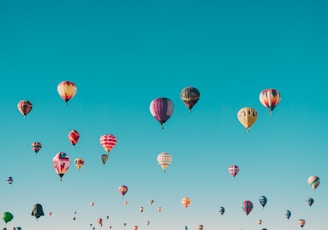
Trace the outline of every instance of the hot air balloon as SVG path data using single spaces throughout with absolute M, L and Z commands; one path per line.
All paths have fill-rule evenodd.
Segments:
M 124 196 L 128 191 L 128 187 L 126 185 L 122 185 L 121 187 L 120 185 L 118 189 L 120 194 L 124 197 Z
M 12 213 L 8 212 L 3 212 L 2 217 L 3 220 L 6 224 L 12 220 L 14 216 L 13 215 Z
M 272 114 L 272 112 L 279 103 L 281 99 L 279 91 L 275 89 L 269 88 L 264 90 L 263 89 L 260 93 L 259 98 L 261 104 L 269 110 L 270 114 L 271 116 Z
M 187 208 L 190 204 L 190 199 L 187 197 L 183 197 L 185 198 L 182 198 L 181 202 L 184 207 Z
M 314 199 L 312 198 L 308 198 L 306 201 L 307 204 L 311 207 L 314 202 Z
M 85 162 L 83 158 L 76 158 L 74 161 L 74 163 L 78 170 L 80 170 L 82 166 L 83 166 Z
M 182 89 L 180 93 L 180 98 L 185 105 L 189 110 L 190 113 L 191 111 L 191 110 L 195 105 L 198 101 L 200 97 L 200 93 L 199 90 L 193 87 L 189 86 Z
M 106 154 L 101 154 L 100 157 L 101 160 L 104 165 L 105 165 L 109 158 L 110 157 Z
M 238 111 L 237 117 L 240 123 L 246 128 L 246 129 L 248 133 L 251 127 L 255 122 L 256 121 L 258 116 L 257 112 L 254 108 L 248 107 L 244 107 Z
M 36 219 L 41 218 L 39 217 L 44 216 L 44 213 L 43 208 L 41 204 L 35 204 L 33 207 L 31 215 L 34 216 L 35 216 Z
M 164 128 L 163 124 L 172 116 L 174 108 L 174 104 L 173 103 L 170 99 L 163 97 L 159 98 L 157 98 L 151 101 L 150 106 L 150 111 L 152 115 L 160 124 L 162 129 Z
M 312 188 L 314 190 L 319 186 L 320 182 L 320 180 L 318 176 L 310 176 L 308 179 L 308 183 Z
M 48 215 L 51 216 L 52 214 L 52 212 L 49 212 Z
M 94 206 L 94 202 L 92 200 L 90 203 L 90 206 Z
M 29 112 L 30 114 L 30 112 L 32 109 L 32 103 L 30 101 L 26 100 L 22 100 L 18 102 L 17 106 L 19 111 L 24 117 L 24 119 Z
M 74 83 L 70 81 L 62 81 L 57 85 L 57 89 L 58 93 L 65 102 L 67 106 L 69 100 L 70 100 L 75 96 L 77 92 L 77 88 L 75 84 L 76 83 Z
M 103 226 L 102 222 L 103 222 L 102 218 L 98 218 L 97 221 L 98 224 L 102 227 Z
M 144 211 L 144 207 L 140 207 L 139 209 L 141 213 Z
M 260 225 L 262 224 L 262 220 L 260 218 L 258 221 L 259 226 Z
M 69 168 L 70 164 L 70 158 L 66 153 L 62 152 L 58 152 L 53 158 L 52 160 L 53 166 L 56 172 L 59 176 L 60 177 L 60 181 L 62 181 L 62 178 Z
M 150 205 L 152 205 L 154 201 L 153 199 L 150 199 L 149 202 Z
M 262 207 L 264 208 L 267 202 L 267 198 L 265 196 L 261 196 L 259 199 L 259 201 Z
M 80 135 L 78 131 L 76 130 L 71 130 L 68 134 L 68 139 L 70 143 L 74 146 L 76 145 L 80 138 Z
M 8 184 L 12 184 L 13 183 L 13 179 L 10 175 L 7 179 Z
M 146 225 L 149 225 L 150 223 L 150 221 L 148 219 L 146 222 Z
M 285 215 L 288 220 L 291 216 L 291 211 L 290 210 L 286 210 Z
M 128 205 L 128 201 L 126 201 L 122 203 L 125 205 Z
M 136 224 L 134 227 L 133 225 L 133 230 L 138 230 L 138 226 Z
M 115 136 L 112 134 L 105 134 L 100 137 L 100 143 L 107 153 L 109 153 L 116 144 L 117 140 Z
M 166 172 L 166 170 L 171 163 L 172 162 L 172 158 L 171 154 L 170 154 L 166 152 L 160 152 L 162 153 L 158 154 L 157 159 L 158 164 L 160 165 L 164 172 Z
M 42 144 L 39 142 L 33 142 L 32 145 L 32 150 L 36 153 L 38 153 L 41 148 L 42 148 Z
M 253 207 L 253 203 L 251 201 L 247 200 L 245 200 L 242 204 L 243 211 L 245 212 L 247 216 L 248 216 L 251 211 L 252 211 Z
M 199 225 L 198 226 L 198 230 L 203 230 L 204 226 L 201 224 Z
M 162 208 L 160 206 L 157 208 L 158 212 L 161 212 L 162 210 Z
M 220 207 L 219 210 L 219 212 L 222 216 L 224 214 L 225 210 L 225 208 L 224 207 Z
M 303 228 L 306 222 L 304 219 L 299 219 L 298 221 L 298 225 L 302 228 Z
M 228 169 L 229 173 L 234 177 L 238 174 L 239 170 L 239 167 L 238 166 L 233 164 L 234 165 L 231 165 Z

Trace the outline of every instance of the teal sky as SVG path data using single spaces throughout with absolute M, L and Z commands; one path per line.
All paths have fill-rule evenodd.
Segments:
M 134 225 L 138 225 L 140 230 L 183 230 L 186 224 L 189 230 L 197 230 L 198 224 L 204 224 L 204 229 L 247 230 L 266 228 L 270 230 L 301 229 L 297 223 L 298 219 L 306 219 L 305 229 L 326 230 L 327 195 L 327 106 L 325 85 L 328 74 L 328 28 L 328 5 L 326 1 L 154 1 L 16 1 L 0 0 L 0 91 L 1 111 L 0 212 L 10 211 L 15 217 L 10 223 L 0 225 L 9 229 L 19 226 L 25 230 L 94 229 L 132 230 Z M 149 104 L 156 97 L 169 97 L 174 103 L 174 112 L 161 131 L 160 124 L 150 115 Z M 271 115 L 259 102 L 259 92 L 267 88 L 275 88 L 281 92 L 282 100 Z M 57 152 L 65 152 L 71 157 L 72 165 L 61 182 L 52 165 L 52 159 Z M 187 86 L 195 86 L 202 96 L 190 114 L 180 99 L 180 91 Z M 258 118 L 248 134 L 237 118 L 238 109 L 249 106 L 258 110 Z M 104 166 L 98 157 L 105 152 L 99 142 L 100 136 L 107 133 L 115 134 L 118 143 L 111 152 L 108 161 Z M 57 92 L 57 84 L 65 80 L 73 81 L 77 86 L 77 95 L 66 105 Z M 171 153 L 173 160 L 165 174 L 156 161 L 157 155 L 164 151 Z M 33 102 L 33 109 L 24 119 L 17 109 L 17 103 L 24 99 Z M 73 129 L 79 130 L 81 137 L 75 148 L 68 142 L 67 133 Z M 30 214 L 35 203 L 42 203 L 45 215 L 37 220 Z M 314 192 L 307 182 L 307 178 L 313 175 L 320 176 L 321 184 Z M 251 200 L 255 207 L 247 217 L 241 208 L 243 200 Z M 240 173 L 234 178 L 227 172 L 231 163 L 240 166 Z M 73 163 L 76 157 L 85 158 L 85 165 L 79 172 Z M 37 155 L 30 149 L 33 141 L 40 141 L 43 146 Z M 118 191 L 119 185 L 127 185 L 130 189 L 123 199 Z M 182 197 L 189 197 L 192 202 L 187 209 L 180 204 Z M 264 194 L 269 200 L 264 208 L 260 207 L 259 199 Z M 283 214 L 288 208 L 293 215 L 288 221 Z M 310 196 L 315 200 L 311 208 L 305 202 Z M 217 210 L 223 205 L 226 211 L 222 217 Z M 96 220 L 103 217 L 103 227 L 98 226 Z M 6 180 L 11 175 L 14 183 L 9 185 Z M 148 204 L 148 199 L 154 199 L 153 205 Z M 260 226 L 256 221 L 260 219 L 264 222 Z M 142 205 L 145 212 L 138 211 Z M 162 213 L 156 210 L 161 205 Z

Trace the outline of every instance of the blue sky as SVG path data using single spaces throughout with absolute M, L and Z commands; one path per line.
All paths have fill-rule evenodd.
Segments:
M 326 182 L 327 120 L 326 91 L 324 87 L 328 73 L 327 66 L 327 6 L 326 1 L 236 1 L 232 2 L 214 1 L 12 1 L 2 0 L 0 4 L 0 68 L 1 86 L 0 95 L 2 106 L 0 123 L 1 131 L 0 192 L 0 212 L 10 211 L 15 217 L 6 227 L 20 226 L 24 229 L 110 229 L 130 229 L 137 224 L 141 230 L 183 229 L 186 224 L 190 230 L 195 230 L 200 223 L 206 229 L 246 230 L 266 228 L 271 230 L 298 229 L 297 221 L 303 217 L 307 222 L 303 229 L 324 230 L 328 203 Z M 153 98 L 169 97 L 175 105 L 173 114 L 161 130 L 160 125 L 150 114 L 149 105 Z M 73 160 L 77 157 L 85 158 L 85 165 L 79 172 L 73 163 L 61 183 L 50 162 L 57 152 L 66 152 Z M 271 116 L 258 100 L 260 90 L 273 87 L 281 92 L 282 100 Z M 185 86 L 195 86 L 202 96 L 190 114 L 178 96 Z M 255 108 L 259 115 L 249 134 L 237 119 L 238 109 L 248 106 Z M 106 166 L 101 163 L 98 155 L 106 153 L 98 141 L 105 132 L 117 136 L 117 144 L 111 152 Z M 66 105 L 57 92 L 57 84 L 64 80 L 74 81 L 78 88 L 76 96 Z M 173 160 L 165 174 L 156 161 L 157 155 L 164 151 L 171 153 Z M 33 109 L 24 119 L 17 109 L 17 103 L 25 98 L 33 103 Z M 74 148 L 68 141 L 67 134 L 72 128 L 78 130 L 82 136 Z M 30 214 L 35 203 L 43 204 L 45 215 L 37 220 Z M 240 207 L 243 200 L 252 200 L 255 209 L 247 217 Z M 307 177 L 317 175 L 322 181 L 315 192 L 307 185 Z M 240 173 L 234 178 L 227 172 L 231 163 L 240 166 Z M 40 141 L 43 147 L 37 155 L 30 149 L 33 141 Z M 117 189 L 121 185 L 128 185 L 128 192 L 123 199 Z M 181 199 L 187 196 L 192 200 L 187 210 L 181 204 Z M 263 210 L 258 200 L 263 194 L 269 199 Z M 293 212 L 289 221 L 283 216 L 287 209 Z M 95 221 L 100 217 L 104 219 L 104 226 L 100 227 Z M 221 217 L 217 209 L 225 206 L 226 213 Z M 305 202 L 310 197 L 315 199 L 311 208 Z M 11 175 L 14 183 L 9 185 L 6 180 Z M 149 206 L 148 199 L 154 199 L 154 204 Z M 257 219 L 262 219 L 263 223 L 258 226 Z M 162 213 L 156 210 L 161 205 Z M 142 205 L 145 212 L 139 212 Z

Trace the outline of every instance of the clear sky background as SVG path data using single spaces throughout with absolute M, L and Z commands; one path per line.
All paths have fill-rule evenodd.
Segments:
M 10 211 L 15 218 L 5 226 L 10 229 L 17 225 L 26 230 L 91 229 L 131 229 L 137 224 L 140 230 L 183 230 L 186 224 L 189 230 L 196 230 L 199 224 L 204 224 L 204 229 L 247 230 L 266 228 L 270 230 L 300 229 L 296 221 L 302 218 L 306 220 L 305 229 L 326 230 L 328 206 L 327 167 L 327 114 L 328 38 L 328 3 L 322 0 L 308 1 L 207 1 L 86 1 L 40 1 L 0 0 L 0 99 L 1 103 L 0 124 L 1 139 L 0 182 L 0 212 Z M 161 130 L 159 123 L 150 115 L 149 103 L 156 97 L 169 97 L 174 103 L 174 113 Z M 67 153 L 72 161 L 79 156 L 85 159 L 85 166 L 79 170 L 72 164 L 61 182 L 52 165 L 52 159 L 58 151 Z M 277 88 L 283 98 L 271 115 L 259 102 L 259 92 L 267 88 Z M 180 91 L 187 86 L 195 86 L 202 96 L 190 114 L 180 99 Z M 258 110 L 258 119 L 249 132 L 237 120 L 238 109 L 249 106 Z M 115 134 L 117 143 L 104 166 L 98 157 L 105 152 L 99 142 L 100 136 L 107 133 Z M 57 84 L 65 80 L 73 81 L 78 89 L 76 96 L 66 105 L 57 92 Z M 171 153 L 173 160 L 165 174 L 155 160 L 158 154 L 164 151 Z M 17 109 L 17 103 L 25 98 L 33 103 L 33 109 L 24 119 Z M 79 130 L 81 138 L 74 148 L 68 141 L 68 132 L 73 129 Z M 37 219 L 30 214 L 35 203 L 41 203 L 46 215 Z M 321 184 L 315 191 L 307 184 L 307 178 L 312 175 L 320 176 Z M 251 200 L 255 206 L 248 218 L 241 208 L 243 200 Z M 240 173 L 234 178 L 227 172 L 231 163 L 240 166 Z M 39 140 L 43 146 L 37 155 L 31 150 L 31 143 Z M 123 199 L 118 191 L 119 185 L 127 185 L 129 190 Z M 192 202 L 187 209 L 180 204 L 182 197 L 189 197 Z M 269 199 L 263 209 L 258 200 L 263 194 Z M 309 196 L 315 200 L 311 208 L 305 201 Z M 217 210 L 221 205 L 227 210 L 222 217 Z M 284 215 L 288 208 L 293 215 L 288 221 Z M 10 185 L 5 181 L 11 175 L 15 181 Z M 96 220 L 103 217 L 103 227 L 98 226 Z M 148 203 L 149 198 L 154 200 L 153 206 Z M 257 219 L 262 219 L 263 223 L 259 225 Z M 145 212 L 138 211 L 142 205 Z M 156 211 L 160 205 L 163 211 Z

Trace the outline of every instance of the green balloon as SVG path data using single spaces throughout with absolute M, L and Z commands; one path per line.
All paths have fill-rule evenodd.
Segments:
M 5 223 L 7 223 L 12 220 L 14 216 L 12 216 L 14 215 L 9 212 L 4 212 L 2 215 L 2 219 L 3 219 Z

